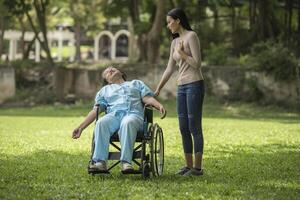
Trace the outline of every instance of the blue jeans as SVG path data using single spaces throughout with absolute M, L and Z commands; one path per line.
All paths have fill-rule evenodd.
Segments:
M 202 121 L 202 110 L 205 90 L 204 87 L 204 81 L 202 80 L 187 84 L 178 86 L 177 95 L 177 108 L 179 123 L 180 130 L 182 138 L 184 153 L 193 153 L 193 145 L 194 147 L 194 153 L 203 153 L 203 144 Z M 193 136 L 194 141 L 192 141 L 192 136 L 190 135 L 194 135 Z

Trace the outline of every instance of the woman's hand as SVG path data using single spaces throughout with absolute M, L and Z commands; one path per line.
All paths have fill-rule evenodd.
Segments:
M 180 41 L 176 48 L 177 51 L 181 56 L 182 52 L 184 52 L 184 48 L 183 41 Z
M 182 58 L 180 59 L 186 60 L 187 59 L 187 55 L 184 50 L 184 45 L 183 41 L 180 41 L 176 48 L 176 50 L 180 56 Z
M 154 93 L 155 98 L 156 97 L 159 96 L 160 92 L 160 90 L 156 89 Z

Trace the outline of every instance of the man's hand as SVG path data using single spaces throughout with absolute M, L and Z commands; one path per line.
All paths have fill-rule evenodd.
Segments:
M 154 97 L 150 96 L 144 96 L 142 100 L 145 105 L 149 105 L 154 107 L 155 109 L 159 110 L 159 111 L 161 114 L 162 115 L 161 118 L 162 120 L 166 115 L 166 111 L 165 109 Z
M 82 130 L 81 128 L 78 128 L 74 129 L 74 130 L 72 134 L 72 138 L 74 139 L 77 139 L 81 136 Z

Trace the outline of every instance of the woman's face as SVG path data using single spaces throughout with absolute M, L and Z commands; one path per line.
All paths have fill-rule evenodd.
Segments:
M 167 27 L 171 32 L 173 34 L 178 33 L 178 31 L 180 27 L 180 20 L 178 19 L 176 20 L 170 16 L 167 16 L 166 20 L 167 22 Z

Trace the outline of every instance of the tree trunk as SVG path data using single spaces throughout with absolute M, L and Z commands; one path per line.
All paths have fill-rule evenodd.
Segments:
M 269 38 L 273 38 L 279 34 L 279 30 L 278 23 L 275 16 L 273 8 L 273 2 L 270 0 L 267 0 L 263 1 L 258 1 L 258 12 L 259 14 L 257 18 L 256 28 L 255 32 L 256 31 L 257 38 L 260 40 L 265 40 Z
M 298 23 L 297 26 L 298 24 L 297 30 L 299 34 L 300 32 L 300 0 L 298 0 Z
M 214 31 L 219 31 L 219 13 L 217 8 L 215 7 L 212 9 L 214 21 L 213 22 Z
M 0 32 L 1 30 L 0 35 L 0 61 L 2 56 L 4 45 L 4 37 L 5 29 L 4 16 L 2 15 L 0 15 Z
M 232 33 L 234 33 L 236 29 L 236 11 L 234 5 L 231 5 L 231 6 L 232 15 L 231 13 L 232 18 L 231 16 L 232 24 Z
M 81 33 L 81 27 L 79 22 L 78 21 L 77 19 L 75 22 L 75 50 L 76 48 L 75 55 L 75 60 L 79 62 L 81 61 L 81 51 L 80 47 L 81 41 L 80 43 Z
M 256 10 L 255 5 L 255 0 L 249 0 L 249 26 L 250 30 L 254 30 L 253 29 L 255 22 L 255 8 Z
M 139 57 L 138 61 L 147 61 L 151 63 L 153 63 L 157 62 L 159 55 L 160 36 L 162 28 L 164 12 L 164 6 L 165 0 L 156 0 L 156 13 L 155 11 L 154 21 L 150 30 L 148 33 L 137 33 L 138 35 L 137 44 L 139 51 Z M 137 0 L 131 0 L 129 5 L 128 6 L 129 12 L 134 25 L 133 27 L 134 27 L 133 31 L 135 32 L 135 25 L 137 25 L 140 23 L 139 12 L 139 1 Z
M 287 35 L 288 41 L 290 37 L 292 32 L 292 23 L 293 7 L 293 0 L 288 0 L 288 14 L 287 29 Z
M 81 60 L 81 51 L 80 47 L 81 43 L 80 38 L 81 40 L 81 25 L 80 20 L 76 13 L 76 5 L 80 3 L 77 1 L 71 1 L 69 5 L 70 5 L 70 7 L 71 15 L 74 21 L 75 37 L 75 61 L 80 62 Z M 98 51 L 97 53 L 99 53 Z
M 155 17 L 153 24 L 150 31 L 148 32 L 147 37 L 147 61 L 150 63 L 155 63 L 158 61 L 159 55 L 160 37 L 162 29 L 163 22 L 164 16 L 164 8 L 165 8 L 164 4 L 165 4 L 164 0 L 157 0 L 156 6 L 156 10 Z
M 34 37 L 30 42 L 27 47 L 26 49 L 25 47 L 25 53 L 24 51 L 23 59 L 28 59 L 29 57 L 30 50 L 31 50 L 34 43 L 36 39 L 37 35 L 34 36 Z
M 20 41 L 21 39 L 20 44 L 20 45 L 22 53 L 22 58 L 25 59 L 25 52 L 26 54 L 25 46 L 25 42 L 24 38 L 25 34 L 25 26 L 23 20 L 23 16 L 18 16 L 18 20 L 20 24 L 21 30 L 21 36 Z
M 140 21 L 139 16 L 139 0 L 130 0 L 130 4 L 128 6 L 130 14 L 133 24 L 135 24 L 139 22 Z
M 45 1 L 47 2 L 42 2 L 43 5 L 40 6 L 37 1 L 37 0 L 34 1 L 34 5 L 38 20 L 39 25 L 41 30 L 44 29 L 43 31 L 44 31 L 43 35 L 44 37 L 44 41 L 41 40 L 39 36 L 39 32 L 34 24 L 32 19 L 29 13 L 28 9 L 26 9 L 26 7 L 25 0 L 21 0 L 21 4 L 23 8 L 23 12 L 24 12 L 35 35 L 35 37 L 39 42 L 40 43 L 42 48 L 46 53 L 48 62 L 53 66 L 54 64 L 48 45 L 47 37 L 46 20 L 45 18 L 46 6 L 48 2 L 47 0 Z M 41 6 L 41 11 L 40 9 Z
M 130 32 L 128 48 L 128 56 L 130 61 L 136 61 L 138 57 L 138 52 L 136 50 L 137 42 L 135 36 L 135 31 L 133 21 L 131 17 L 132 16 L 129 16 L 127 22 L 128 20 L 128 31 Z
M 138 37 L 138 42 L 137 40 L 138 44 L 139 51 L 140 55 L 139 53 L 139 57 L 138 61 L 146 61 L 147 59 L 147 48 L 145 48 L 147 45 L 147 37 L 145 33 L 140 33 Z
M 52 65 L 54 65 L 54 64 L 49 47 L 48 42 L 47 33 L 46 16 L 46 7 L 48 4 L 49 3 L 48 0 L 44 1 L 43 0 L 39 1 L 40 0 L 34 0 L 34 5 L 37 16 L 38 21 L 39 25 L 40 28 L 43 36 L 44 41 L 42 46 L 44 50 L 46 53 L 48 62 Z

